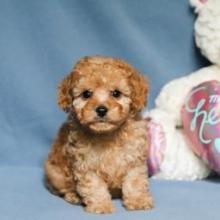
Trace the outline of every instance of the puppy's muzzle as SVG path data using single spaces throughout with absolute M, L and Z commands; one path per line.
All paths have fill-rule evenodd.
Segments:
M 96 112 L 98 116 L 102 118 L 103 117 L 107 114 L 108 110 L 105 106 L 100 106 L 96 108 Z

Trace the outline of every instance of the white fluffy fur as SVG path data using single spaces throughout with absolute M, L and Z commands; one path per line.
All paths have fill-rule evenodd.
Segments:
M 191 151 L 190 143 L 191 144 L 183 134 L 181 116 L 181 109 L 187 95 L 192 88 L 203 82 L 211 80 L 220 80 L 220 4 L 220 0 L 190 0 L 191 5 L 195 7 L 195 11 L 199 14 L 195 24 L 195 31 L 196 45 L 200 48 L 203 55 L 211 61 L 214 65 L 206 67 L 194 72 L 189 75 L 172 81 L 165 85 L 161 92 L 156 100 L 156 108 L 150 112 L 145 114 L 146 117 L 151 117 L 156 123 L 161 123 L 166 134 L 167 146 L 164 159 L 162 163 L 161 171 L 153 177 L 155 178 L 185 180 L 193 180 L 206 178 L 211 172 L 207 165 Z
M 220 0 L 208 0 L 204 5 L 201 10 L 198 11 L 198 16 L 195 25 L 195 33 L 196 45 L 201 49 L 201 53 L 207 58 L 209 59 L 209 61 L 215 64 L 220 64 Z

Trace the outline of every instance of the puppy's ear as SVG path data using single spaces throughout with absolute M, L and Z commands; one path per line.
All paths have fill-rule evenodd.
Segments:
M 143 110 L 143 108 L 147 105 L 149 89 L 149 81 L 145 77 L 141 75 L 136 71 L 131 74 L 129 82 L 132 89 L 131 100 L 132 98 L 131 109 L 131 113 L 135 115 Z
M 71 72 L 70 74 L 63 79 L 59 85 L 58 90 L 58 104 L 65 112 L 69 112 L 71 108 L 73 100 L 73 96 L 72 92 L 74 85 L 74 76 L 73 78 L 74 72 Z

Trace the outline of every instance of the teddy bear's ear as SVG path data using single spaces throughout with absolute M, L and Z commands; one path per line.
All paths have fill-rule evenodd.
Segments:
M 189 0 L 191 6 L 195 8 L 195 12 L 198 13 L 202 8 L 206 6 L 208 2 L 213 1 L 211 0 Z

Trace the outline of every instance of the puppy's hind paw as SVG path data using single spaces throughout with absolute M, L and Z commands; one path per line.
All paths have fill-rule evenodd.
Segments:
M 105 214 L 110 213 L 108 214 L 115 212 L 115 208 L 113 203 L 111 201 L 107 202 L 99 203 L 87 205 L 85 209 L 87 212 L 99 214 Z
M 137 197 L 129 198 L 125 199 L 124 203 L 125 207 L 129 210 L 149 210 L 153 208 L 154 208 L 154 201 L 152 197 L 150 196 L 139 196 L 141 197 Z
M 64 195 L 64 199 L 68 202 L 72 204 L 80 204 L 81 202 L 81 200 L 79 196 L 74 192 L 69 192 Z

